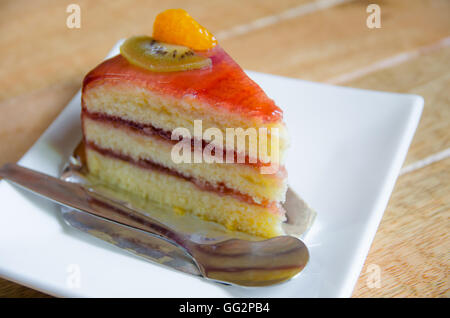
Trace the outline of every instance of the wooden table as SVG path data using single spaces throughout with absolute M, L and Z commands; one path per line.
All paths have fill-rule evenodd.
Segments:
M 425 107 L 421 121 L 397 183 L 354 292 L 354 297 L 449 297 L 449 293 L 450 141 L 450 0 L 375 0 L 367 1 L 333 0 L 246 0 L 121 1 L 1 0 L 0 5 L 0 39 L 3 45 L 0 54 L 0 164 L 18 160 L 50 124 L 78 89 L 84 75 L 100 61 L 118 39 L 136 34 L 151 34 L 153 18 L 160 10 L 181 6 L 215 34 L 224 48 L 246 69 L 347 86 L 422 95 L 425 99 Z M 46 296 L 37 291 L 0 279 L 0 296 L 27 297 Z M 66 8 L 69 3 L 78 3 L 81 9 L 81 29 L 68 29 Z M 368 29 L 366 8 L 371 3 L 377 3 L 381 9 L 381 28 Z M 370 274 L 374 265 L 382 271 L 380 285 L 369 284 Z

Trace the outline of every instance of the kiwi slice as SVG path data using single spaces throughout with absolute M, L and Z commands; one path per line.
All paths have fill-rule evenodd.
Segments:
M 148 36 L 135 36 L 127 39 L 120 48 L 121 55 L 125 57 L 131 64 L 156 72 L 170 72 L 192 70 L 211 66 L 211 59 L 200 55 L 188 47 L 170 44 L 158 41 Z

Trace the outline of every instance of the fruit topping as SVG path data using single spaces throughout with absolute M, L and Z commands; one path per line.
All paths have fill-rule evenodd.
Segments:
M 186 46 L 194 50 L 208 50 L 214 47 L 218 43 L 214 36 L 191 17 L 185 10 L 179 9 L 169 9 L 158 14 L 154 22 L 153 31 L 153 36 L 156 40 L 168 43 Z
M 138 36 L 127 39 L 120 48 L 121 55 L 125 57 L 131 64 L 156 72 L 168 72 L 192 70 L 211 66 L 212 63 L 210 58 L 198 54 L 193 50 L 185 46 L 165 43 L 148 36 Z

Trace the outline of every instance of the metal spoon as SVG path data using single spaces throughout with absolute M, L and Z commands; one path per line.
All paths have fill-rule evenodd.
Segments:
M 308 249 L 302 241 L 292 236 L 279 236 L 271 239 L 260 241 L 250 241 L 235 239 L 207 244 L 194 242 L 184 235 L 174 231 L 160 222 L 115 202 L 97 193 L 89 191 L 78 184 L 67 182 L 45 174 L 14 164 L 7 164 L 0 168 L 0 176 L 24 188 L 62 205 L 82 211 L 113 222 L 155 235 L 184 250 L 194 261 L 202 275 L 206 278 L 221 282 L 245 286 L 267 286 L 287 281 L 302 271 L 309 259 Z

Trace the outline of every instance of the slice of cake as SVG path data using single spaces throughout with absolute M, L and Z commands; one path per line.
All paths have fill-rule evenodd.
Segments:
M 285 218 L 281 203 L 285 200 L 287 175 L 282 163 L 287 145 L 286 129 L 282 121 L 282 112 L 217 43 L 212 35 L 194 21 L 185 11 L 176 9 L 163 12 L 156 18 L 153 37 L 140 36 L 128 39 L 121 47 L 121 54 L 107 60 L 88 73 L 84 80 L 82 99 L 82 124 L 89 172 L 109 184 L 173 208 L 176 213 L 188 213 L 222 224 L 230 229 L 265 237 L 270 237 L 282 234 L 281 224 Z

